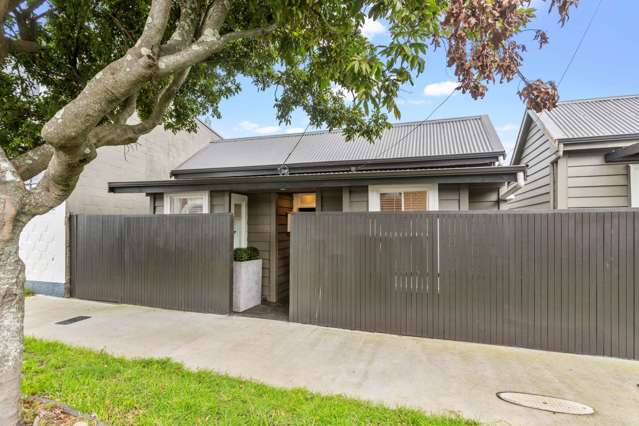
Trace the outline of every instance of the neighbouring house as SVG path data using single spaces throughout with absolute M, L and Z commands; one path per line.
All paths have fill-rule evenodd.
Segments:
M 234 217 L 234 243 L 236 247 L 255 246 L 260 250 L 263 261 L 263 298 L 270 302 L 287 302 L 289 286 L 289 218 L 291 212 L 314 211 L 357 212 L 378 211 L 387 212 L 453 210 L 500 210 L 503 206 L 498 193 L 504 183 L 516 181 L 526 168 L 520 165 L 508 166 L 499 165 L 505 151 L 487 115 L 395 124 L 388 129 L 373 144 L 362 138 L 347 142 L 341 131 L 317 131 L 304 134 L 289 134 L 214 141 L 172 171 L 170 180 L 129 180 L 109 183 L 109 191 L 118 194 L 143 193 L 150 197 L 150 214 L 208 213 L 232 213 Z
M 632 95 L 560 102 L 554 110 L 538 113 L 528 110 L 524 116 L 510 165 L 526 165 L 526 178 L 509 185 L 502 193 L 502 198 L 508 198 L 506 205 L 508 209 L 549 209 L 639 207 L 639 95 Z
M 174 133 L 159 127 L 139 139 L 138 143 L 129 146 L 105 147 L 98 149 L 96 159 L 86 167 L 80 177 L 75 189 L 67 200 L 47 214 L 35 217 L 23 230 L 20 240 L 20 255 L 26 266 L 27 287 L 38 293 L 60 296 L 65 296 L 65 283 L 68 283 L 69 261 L 67 254 L 68 238 L 67 217 L 71 214 L 148 214 L 149 207 L 147 198 L 139 194 L 120 194 L 114 196 L 106 191 L 108 181 L 119 179 L 161 179 L 175 167 L 215 139 L 220 139 L 219 135 L 202 123 L 198 121 L 196 133 L 181 132 Z M 26 184 L 30 186 L 36 185 L 39 176 Z

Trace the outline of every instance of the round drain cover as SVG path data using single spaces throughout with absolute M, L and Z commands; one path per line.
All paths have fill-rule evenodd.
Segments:
M 519 392 L 500 392 L 496 395 L 504 401 L 525 407 L 547 411 L 554 413 L 559 413 L 577 415 L 589 415 L 594 413 L 594 409 L 584 404 L 564 399 L 548 396 Z

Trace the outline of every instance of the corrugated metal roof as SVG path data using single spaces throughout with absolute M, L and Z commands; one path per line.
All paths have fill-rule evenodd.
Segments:
M 372 144 L 362 138 L 347 142 L 340 130 L 307 132 L 286 163 L 290 165 L 299 164 L 360 161 L 409 158 L 448 157 L 463 155 L 494 153 L 501 154 L 504 150 L 492 124 L 487 116 L 476 116 L 420 122 L 399 123 L 384 131 L 379 140 Z M 300 133 L 224 140 L 211 143 L 177 168 L 177 172 L 197 169 L 235 168 L 280 165 L 301 137 Z
M 639 134 L 639 95 L 631 95 L 560 102 L 553 110 L 539 113 L 538 116 L 550 134 L 555 139 L 573 139 L 620 136 Z

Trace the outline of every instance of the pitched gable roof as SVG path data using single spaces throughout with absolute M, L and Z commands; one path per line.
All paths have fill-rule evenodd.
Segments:
M 370 161 L 412 159 L 435 159 L 477 157 L 492 155 L 496 157 L 504 154 L 504 149 L 488 116 L 476 116 L 418 122 L 398 123 L 384 131 L 380 138 L 372 144 L 362 138 L 347 142 L 341 130 L 308 132 L 302 138 L 300 134 L 285 134 L 224 140 L 211 143 L 172 172 L 176 175 L 191 172 L 195 170 L 210 170 L 247 169 L 277 167 L 282 163 L 289 153 L 293 151 L 287 162 L 288 166 L 318 164 L 351 163 Z
M 545 111 L 537 115 L 553 139 L 560 140 L 578 139 L 578 140 L 622 137 L 639 135 L 639 95 L 631 95 L 560 102 L 556 108 L 550 111 Z
M 538 126 L 549 139 L 562 143 L 628 140 L 639 138 L 639 95 L 630 95 L 567 101 L 559 102 L 555 109 L 538 113 L 528 109 L 524 114 L 517 138 L 515 147 L 510 163 L 517 164 L 520 158 L 529 129 L 533 125 Z

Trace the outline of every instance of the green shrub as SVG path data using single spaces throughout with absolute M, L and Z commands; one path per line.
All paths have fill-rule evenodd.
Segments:
M 233 254 L 234 260 L 239 262 L 248 261 L 259 259 L 259 250 L 254 247 L 247 247 L 245 248 L 235 248 Z

